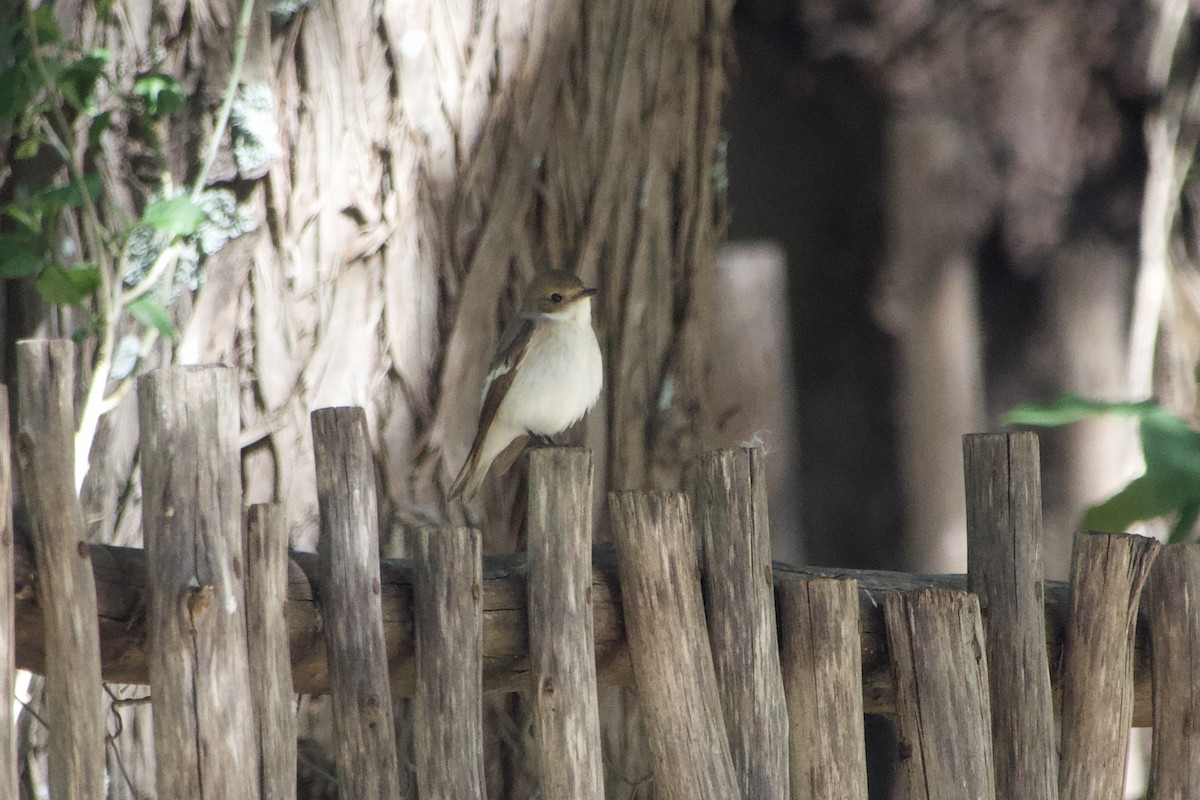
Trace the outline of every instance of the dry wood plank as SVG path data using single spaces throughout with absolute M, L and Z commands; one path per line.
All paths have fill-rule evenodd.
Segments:
M 1123 790 L 1129 734 L 1133 711 L 1132 682 L 1132 643 L 1142 588 L 1160 546 L 1156 540 L 1132 535 L 1077 533 L 1072 557 L 1070 613 L 1064 647 L 1062 674 L 1062 700 L 1059 790 L 1063 800 L 1120 797 Z
M 262 800 L 294 800 L 296 793 L 297 734 L 286 614 L 288 562 L 288 539 L 285 514 L 278 506 L 259 504 L 249 508 L 245 514 L 246 615 L 249 646 L 249 669 L 260 761 L 260 788 Z
M 909 800 L 991 800 L 996 797 L 991 742 L 991 721 L 986 658 L 978 601 L 973 594 L 933 589 L 920 589 L 887 597 L 884 602 L 888 638 L 896 674 L 896 692 L 901 790 Z
M 530 452 L 527 531 L 529 640 L 533 708 L 543 798 L 604 798 L 592 608 L 592 531 L 593 461 L 591 452 L 581 448 L 541 448 Z
M 20 341 L 17 346 L 18 389 L 16 454 L 27 508 L 33 524 L 38 603 L 44 609 L 48 664 L 46 687 L 49 721 L 49 786 L 52 797 L 68 800 L 99 798 L 104 792 L 104 707 L 97 613 L 97 596 L 81 508 L 75 489 L 74 434 L 74 345 L 69 341 Z
M 413 706 L 415 766 L 418 795 L 423 798 L 483 798 L 482 671 L 481 545 L 479 533 L 471 528 L 420 528 L 414 538 L 414 612 L 417 678 Z
M 311 414 L 320 523 L 319 541 L 321 604 L 325 619 L 324 633 L 332 701 L 335 761 L 342 800 L 387 800 L 410 795 L 410 782 L 400 776 L 382 621 L 378 520 L 375 477 L 364 412 L 359 408 L 325 408 Z
M 105 681 L 146 685 L 148 641 L 144 550 L 94 544 L 91 549 L 100 614 L 101 652 Z M 881 603 L 886 595 L 923 586 L 966 591 L 966 575 L 935 575 L 793 566 L 776 562 L 773 566 L 775 582 L 806 577 L 848 577 L 858 581 L 864 712 L 871 714 L 894 715 L 894 692 Z M 525 691 L 528 687 L 529 660 L 524 555 L 485 556 L 483 587 L 485 692 Z M 329 691 L 328 665 L 323 640 L 322 614 L 317 599 L 322 593 L 318 555 L 292 551 L 289 563 L 289 627 L 294 692 L 326 695 Z M 605 686 L 631 685 L 633 681 L 618 587 L 618 574 L 614 544 L 605 541 L 593 546 L 593 610 L 598 684 Z M 393 697 L 411 697 L 415 678 L 413 658 L 411 560 L 391 558 L 380 563 L 385 637 Z M 46 661 L 42 614 L 36 601 L 32 551 L 28 534 L 18 525 L 15 552 L 17 666 L 43 675 Z M 1069 601 L 1069 586 L 1063 581 L 1044 582 L 1047 637 L 1052 686 L 1056 696 Z M 1144 618 L 1139 621 L 1134 660 L 1135 727 L 1151 726 L 1149 634 Z
M 785 800 L 789 797 L 788 722 L 778 643 L 767 503 L 767 486 L 761 449 L 722 449 L 699 456 L 691 468 L 693 512 L 702 548 L 702 582 L 710 642 L 731 755 L 742 797 Z
M 143 521 L 147 558 L 155 567 L 147 574 L 151 638 L 150 673 L 158 794 L 181 800 L 258 800 L 259 762 L 250 692 L 245 610 L 237 374 L 232 368 L 211 367 L 170 367 L 157 370 L 137 381 L 143 484 Z
M 656 796 L 677 800 L 723 800 L 740 796 L 727 739 L 705 620 L 698 570 L 697 543 L 686 496 L 680 493 L 625 491 L 609 493 L 609 508 L 616 545 L 623 608 L 633 674 L 650 741 Z
M 1196 723 L 1200 718 L 1200 686 L 1196 683 L 1200 672 L 1200 543 L 1181 543 L 1163 546 L 1150 572 L 1146 596 L 1153 649 L 1153 710 L 1154 715 L 1152 759 L 1148 797 L 1152 800 L 1183 800 L 1200 797 L 1200 728 Z
M 1054 800 L 1058 797 L 1057 749 L 1046 641 L 1045 609 L 1043 605 L 1042 514 L 1038 437 L 1034 433 L 1025 432 L 1008 434 L 973 434 L 963 438 L 967 514 L 968 586 L 978 597 L 985 624 L 997 797 Z
M 868 788 L 865 752 L 859 619 L 858 584 L 853 578 L 819 578 L 781 579 L 776 586 L 780 620 L 780 653 L 789 722 L 789 762 L 792 800 L 866 800 Z
M 15 629 L 14 536 L 13 509 L 14 495 L 11 452 L 9 407 L 7 387 L 0 382 L 0 796 L 17 797 L 17 746 L 13 704 L 15 673 Z

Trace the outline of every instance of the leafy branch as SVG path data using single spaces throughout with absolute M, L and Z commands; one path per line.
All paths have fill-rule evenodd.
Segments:
M 247 48 L 254 0 L 242 0 L 230 76 L 204 158 L 190 188 L 176 196 L 170 175 L 164 171 L 159 199 L 148 203 L 133 224 L 105 223 L 99 210 L 106 194 L 101 175 L 86 168 L 116 116 L 122 115 L 148 128 L 180 111 L 186 99 L 177 81 L 155 70 L 139 76 L 129 91 L 119 92 L 110 73 L 111 55 L 99 48 L 84 53 L 64 41 L 53 18 L 52 4 L 25 0 L 19 24 L 0 29 L 0 52 L 9 51 L 12 66 L 0 70 L 0 124 L 12 125 L 17 160 L 56 155 L 66 173 L 66 185 L 14 186 L 13 200 L 0 208 L 0 278 L 34 278 L 37 291 L 52 305 L 78 307 L 87 325 L 75 334 L 79 342 L 96 335 L 91 371 L 75 441 L 76 488 L 82 486 L 99 420 L 125 396 L 159 337 L 176 338 L 175 328 L 166 307 L 179 291 L 181 263 L 197 263 L 204 252 L 204 228 L 225 224 L 209 211 L 236 201 L 210 197 L 205 184 L 228 128 L 237 96 Z M 118 341 L 118 334 L 131 320 L 141 330 Z M 102 111 L 97 86 L 113 86 Z M 244 230 L 234 223 L 235 232 L 218 237 L 218 247 Z M 69 264 L 60 263 L 64 255 L 75 256 L 80 257 Z M 78 231 L 79 245 L 74 245 L 71 231 Z
M 1086 510 L 1081 524 L 1085 529 L 1122 532 L 1135 523 L 1165 517 L 1176 518 L 1168 541 L 1181 541 L 1190 538 L 1200 513 L 1200 433 L 1192 428 L 1183 418 L 1168 411 L 1155 400 L 1135 402 L 1106 402 L 1065 394 L 1050 402 L 1020 404 L 1009 411 L 1003 420 L 1008 424 L 1054 427 L 1069 424 L 1100 415 L 1114 415 L 1135 418 L 1138 424 L 1146 471 L 1110 498 Z

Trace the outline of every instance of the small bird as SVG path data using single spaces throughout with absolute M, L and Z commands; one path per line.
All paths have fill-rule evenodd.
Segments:
M 520 313 L 506 328 L 483 388 L 483 401 L 478 427 L 468 458 L 450 489 L 450 499 L 475 495 L 494 461 L 503 473 L 531 435 L 545 438 L 562 432 L 584 416 L 597 402 L 604 374 L 599 346 L 591 322 L 591 299 L 597 290 L 588 287 L 576 276 L 560 269 L 540 272 L 526 288 Z

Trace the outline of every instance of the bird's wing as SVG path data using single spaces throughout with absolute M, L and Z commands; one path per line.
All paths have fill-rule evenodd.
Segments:
M 521 316 L 514 319 L 502 336 L 501 343 L 483 387 L 483 402 L 476 434 L 467 460 L 450 490 L 450 500 L 460 496 L 467 485 L 470 477 L 479 469 L 488 470 L 489 464 L 479 464 L 485 437 L 508 390 L 516 373 L 517 368 L 525 354 L 536 324 L 531 317 Z

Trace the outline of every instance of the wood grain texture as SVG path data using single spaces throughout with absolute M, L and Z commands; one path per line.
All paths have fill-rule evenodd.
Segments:
M 1200 624 L 1200 543 L 1181 543 L 1163 546 L 1150 572 L 1145 599 L 1149 618 L 1153 652 L 1153 744 L 1148 797 L 1152 800 L 1183 800 L 1200 797 L 1200 729 L 1196 723 L 1200 718 Z
M 483 799 L 484 795 L 482 712 L 482 684 L 481 545 L 479 533 L 471 528 L 422 528 L 414 535 L 414 627 L 417 675 L 413 706 L 413 729 L 417 794 L 423 798 Z
M 1133 535 L 1078 533 L 1075 538 L 1072 561 L 1070 611 L 1063 656 L 1059 791 L 1063 800 L 1120 797 L 1123 790 L 1130 725 L 1133 717 L 1132 644 L 1142 588 L 1161 544 L 1152 539 Z
M 138 379 L 138 397 L 143 466 L 143 520 L 149 569 L 150 680 L 159 796 L 186 800 L 203 798 L 258 799 L 259 760 L 255 734 L 247 650 L 236 371 L 222 367 L 167 367 Z
M 787 709 L 780 666 L 765 477 L 761 449 L 720 450 L 698 457 L 692 467 L 692 508 L 703 555 L 701 571 L 709 638 L 731 754 L 742 797 L 786 800 L 789 794 Z
M 259 504 L 251 507 L 245 513 L 246 618 L 249 647 L 249 669 L 259 751 L 261 800 L 293 800 L 296 796 L 297 729 L 294 705 L 286 612 L 288 571 L 286 517 L 277 506 Z
M 859 634 L 859 595 L 857 583 L 853 578 L 796 578 L 780 580 L 775 587 L 780 618 L 780 656 L 789 720 L 789 765 L 792 800 L 866 800 L 868 794 L 863 717 L 862 668 Z
M 360 408 L 325 408 L 311 414 L 320 518 L 319 559 L 325 647 L 327 653 L 333 722 L 334 753 L 341 796 L 349 800 L 382 800 L 410 796 L 410 782 L 401 776 L 397 753 L 382 622 L 378 521 L 374 466 L 368 443 L 364 414 Z
M 8 390 L 4 384 L 0 382 L 0 698 L 5 698 L 0 703 L 0 796 L 17 797 L 17 748 L 14 712 L 14 703 L 7 699 L 14 696 L 16 646 L 15 641 L 14 527 L 13 518 L 14 490 Z
M 74 345 L 69 341 L 22 341 L 17 344 L 18 393 L 16 453 L 26 504 L 33 526 L 33 540 L 38 573 L 37 598 L 45 612 L 44 633 L 47 644 L 46 694 L 49 717 L 49 788 L 53 797 L 68 800 L 92 800 L 104 792 L 104 696 L 102 691 L 96 591 L 81 508 L 75 489 L 74 428 Z
M 145 551 L 137 549 L 93 544 L 91 551 L 99 606 L 103 676 L 108 682 L 147 684 L 148 628 L 143 608 L 147 602 Z M 884 571 L 792 566 L 776 562 L 773 566 L 775 582 L 805 577 L 855 578 L 859 586 L 859 627 L 863 673 L 863 710 L 870 714 L 894 715 L 894 691 L 881 602 L 889 594 L 915 588 L 932 587 L 966 591 L 966 575 L 920 575 Z M 523 691 L 528 688 L 529 658 L 524 556 L 490 556 L 484 558 L 483 599 L 484 627 L 484 686 L 486 692 Z M 293 551 L 289 556 L 288 621 L 294 692 L 326 695 L 329 691 L 328 663 L 323 641 L 319 557 L 313 553 Z M 613 543 L 600 543 L 593 547 L 593 612 L 598 684 L 604 687 L 633 684 Z M 411 697 L 414 683 L 412 623 L 412 562 L 408 559 L 391 559 L 380 562 L 385 638 L 391 688 L 395 697 Z M 16 644 L 18 667 L 44 674 L 46 652 L 41 611 L 35 599 L 35 571 L 29 537 L 19 529 L 14 548 L 16 595 Z M 1053 692 L 1058 693 L 1059 671 L 1069 603 L 1069 586 L 1064 582 L 1048 581 L 1044 583 L 1047 638 Z M 1151 722 L 1149 627 L 1140 621 L 1134 649 L 1134 725 L 1148 728 Z
M 631 491 L 609 493 L 609 508 L 617 551 L 623 605 L 634 679 L 647 728 L 654 767 L 655 795 L 671 800 L 719 800 L 740 796 L 728 742 L 704 616 L 697 560 L 698 547 L 686 496 L 680 493 Z
M 527 530 L 529 640 L 531 687 L 542 796 L 599 800 L 604 797 L 592 606 L 592 537 L 593 463 L 591 452 L 580 448 L 542 448 L 530 452 Z
M 985 623 L 997 796 L 1043 800 L 1058 798 L 1057 747 L 1046 642 L 1045 610 L 1043 604 L 1042 511 L 1038 438 L 1035 433 L 966 435 L 963 439 L 967 518 L 968 588 L 977 595 Z
M 933 589 L 920 589 L 887 597 L 883 603 L 897 686 L 896 695 L 899 742 L 899 782 L 903 797 L 913 800 L 991 800 L 996 797 L 991 742 L 991 722 L 986 655 L 978 602 L 973 594 Z

